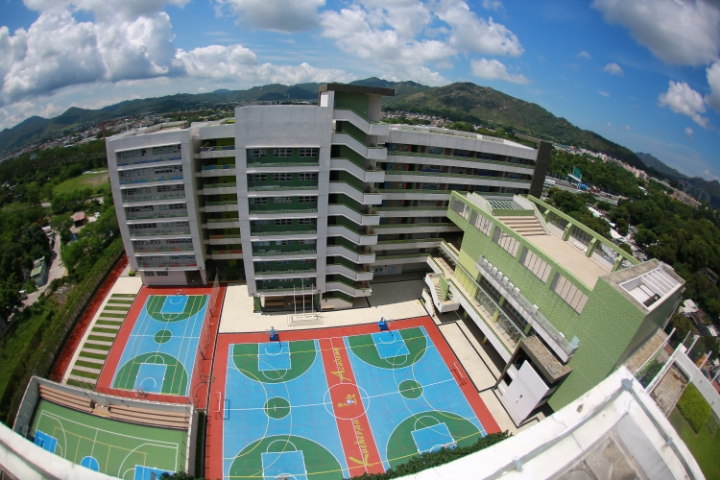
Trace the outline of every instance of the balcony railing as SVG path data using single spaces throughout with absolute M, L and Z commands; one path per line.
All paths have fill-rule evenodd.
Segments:
M 508 177 L 492 176 L 484 175 L 451 173 L 435 172 L 409 171 L 390 170 L 386 172 L 386 181 L 392 181 L 392 179 L 387 177 L 398 176 L 419 176 L 438 177 L 438 179 L 448 179 L 449 180 L 454 178 L 461 179 L 479 179 L 496 181 L 517 182 L 530 184 L 532 180 L 524 179 L 520 179 Z M 441 182 L 438 180 L 438 183 L 448 183 L 446 182 Z
M 226 170 L 233 169 L 237 166 L 234 164 L 224 164 L 220 165 L 206 165 L 202 167 L 202 170 Z
M 234 151 L 236 146 L 232 145 L 230 146 L 204 146 L 200 148 L 201 153 L 202 152 L 223 151 Z
M 116 164 L 119 167 L 142 164 L 163 162 L 174 161 L 182 161 L 181 155 L 171 156 L 158 158 L 146 159 L 140 159 L 136 161 L 120 162 Z
M 126 220 L 151 219 L 176 218 L 179 217 L 187 217 L 188 213 L 185 209 L 185 211 L 176 211 L 173 213 L 163 214 L 155 212 L 144 212 L 143 214 L 135 215 L 126 215 Z
M 481 256 L 478 260 L 476 267 L 484 277 L 490 281 L 493 285 L 513 306 L 530 324 L 546 342 L 552 346 L 553 343 L 559 347 L 562 352 L 557 352 L 562 358 L 563 361 L 567 361 L 577 349 L 577 345 L 571 344 L 563 334 L 539 311 L 537 306 L 533 304 L 522 295 L 519 289 L 515 288 L 506 276 L 498 269 L 493 267 L 491 263 Z
M 186 230 L 163 230 L 143 231 L 137 232 L 130 230 L 130 237 L 145 236 L 167 236 L 190 235 L 190 230 L 188 229 Z
M 251 182 L 248 185 L 248 191 L 274 191 L 297 190 L 316 190 L 319 188 L 317 183 L 310 185 L 277 185 L 255 184 Z
M 228 187 L 233 187 L 233 188 L 237 186 L 236 182 L 226 182 L 222 183 L 204 183 L 203 185 L 203 189 L 221 188 Z
M 310 267 L 306 268 L 301 268 L 303 269 L 298 268 L 292 269 L 294 268 L 282 269 L 256 269 L 255 273 L 259 275 L 266 275 L 285 274 L 308 273 L 312 273 L 316 272 L 316 267 Z
M 248 161 L 247 166 L 249 168 L 255 168 L 269 166 L 275 167 L 290 166 L 319 166 L 319 159 L 311 160 L 313 159 L 302 161 L 290 161 L 274 159 L 270 159 L 261 161 L 258 161 L 258 159 L 254 159 L 252 162 Z
M 484 164 L 491 164 L 523 168 L 531 170 L 534 169 L 534 165 L 498 160 L 486 159 L 473 157 L 453 156 L 445 155 L 414 152 L 388 151 L 388 157 L 397 155 L 398 156 L 423 157 L 460 161 L 466 161 Z
M 185 198 L 185 192 L 175 194 L 157 195 L 135 196 L 125 197 L 122 199 L 123 203 L 138 202 L 150 201 L 157 200 L 164 200 L 181 198 Z
M 253 251 L 253 256 L 270 256 L 291 255 L 295 255 L 314 254 L 318 253 L 316 249 L 302 249 L 298 250 L 263 250 Z
M 183 180 L 183 174 L 172 176 L 161 176 L 142 178 L 128 179 L 126 180 L 120 179 L 119 184 L 122 185 L 132 185 L 153 182 L 168 181 L 172 181 Z
M 239 201 L 235 200 L 227 200 L 223 201 L 205 201 L 205 206 L 216 206 L 233 205 L 237 205 Z
M 218 223 L 235 222 L 239 222 L 239 217 L 234 217 L 236 218 L 210 218 L 206 219 L 207 223 Z
M 194 262 L 181 262 L 177 263 L 173 262 L 174 263 L 168 262 L 155 262 L 149 263 L 139 262 L 138 265 L 141 268 L 151 268 L 174 267 L 196 267 L 198 263 Z
M 242 236 L 238 233 L 236 234 L 213 234 L 209 235 L 210 240 L 211 239 L 232 239 L 239 238 Z
M 314 229 L 298 230 L 272 230 L 262 231 L 252 230 L 251 233 L 252 236 L 257 236 L 280 235 L 285 235 L 308 234 L 316 234 L 318 230 Z
M 266 209 L 250 208 L 249 213 L 252 214 L 266 214 L 289 213 L 313 213 L 318 211 L 317 207 L 316 205 L 312 207 L 291 209 L 278 209 L 270 208 Z
M 158 247 L 152 248 L 148 247 L 144 248 L 134 248 L 135 253 L 145 253 L 168 252 L 192 252 L 193 250 L 192 246 L 188 247 Z

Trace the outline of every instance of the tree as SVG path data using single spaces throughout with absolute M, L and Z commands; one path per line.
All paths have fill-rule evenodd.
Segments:
M 676 330 L 674 338 L 680 343 L 685 338 L 688 333 L 695 331 L 692 321 L 688 318 L 680 314 L 677 313 L 673 315 L 671 322 L 672 328 L 675 328 Z
M 618 246 L 619 248 L 628 253 L 632 255 L 632 249 L 629 244 L 624 243 L 620 243 Z
M 616 229 L 620 235 L 625 236 L 628 234 L 629 225 L 627 221 L 623 218 L 619 218 L 615 223 L 616 225 Z
M 636 234 L 634 235 L 634 239 L 636 243 L 646 248 L 657 240 L 657 238 L 653 231 L 646 228 L 640 228 Z

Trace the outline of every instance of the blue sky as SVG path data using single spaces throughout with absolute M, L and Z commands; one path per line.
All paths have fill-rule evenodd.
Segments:
M 239 89 L 270 83 L 348 81 L 374 76 L 394 80 L 412 80 L 428 85 L 442 85 L 458 81 L 472 81 L 540 105 L 580 127 L 594 131 L 633 150 L 649 152 L 686 174 L 713 179 L 720 176 L 720 11 L 718 0 L 555 0 L 539 2 L 479 0 L 0 0 L 0 128 L 8 128 L 33 115 L 53 117 L 71 106 L 97 108 L 124 100 L 183 92 L 196 93 L 222 88 Z

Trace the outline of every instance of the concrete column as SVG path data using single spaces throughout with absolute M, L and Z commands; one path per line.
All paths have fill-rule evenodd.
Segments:
M 595 238 L 594 237 L 591 241 L 587 251 L 587 257 L 592 257 L 593 254 L 596 247 L 599 242 L 599 240 Z

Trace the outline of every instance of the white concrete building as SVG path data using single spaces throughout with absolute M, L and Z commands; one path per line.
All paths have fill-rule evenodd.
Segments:
M 212 281 L 216 272 L 222 281 L 247 281 L 249 294 L 260 297 L 263 309 L 290 309 L 296 293 L 319 294 L 323 308 L 348 308 L 355 299 L 372 295 L 371 282 L 376 276 L 428 271 L 425 255 L 461 231 L 445 217 L 451 190 L 478 192 L 500 198 L 529 193 L 540 194 L 551 147 L 543 142 L 538 150 L 500 138 L 434 128 L 380 124 L 381 97 L 395 94 L 391 89 L 332 84 L 321 86 L 318 105 L 269 105 L 237 107 L 234 119 L 185 126 L 177 122 L 129 131 L 107 139 L 107 150 L 111 181 L 121 231 L 130 263 L 146 285 L 200 285 Z

